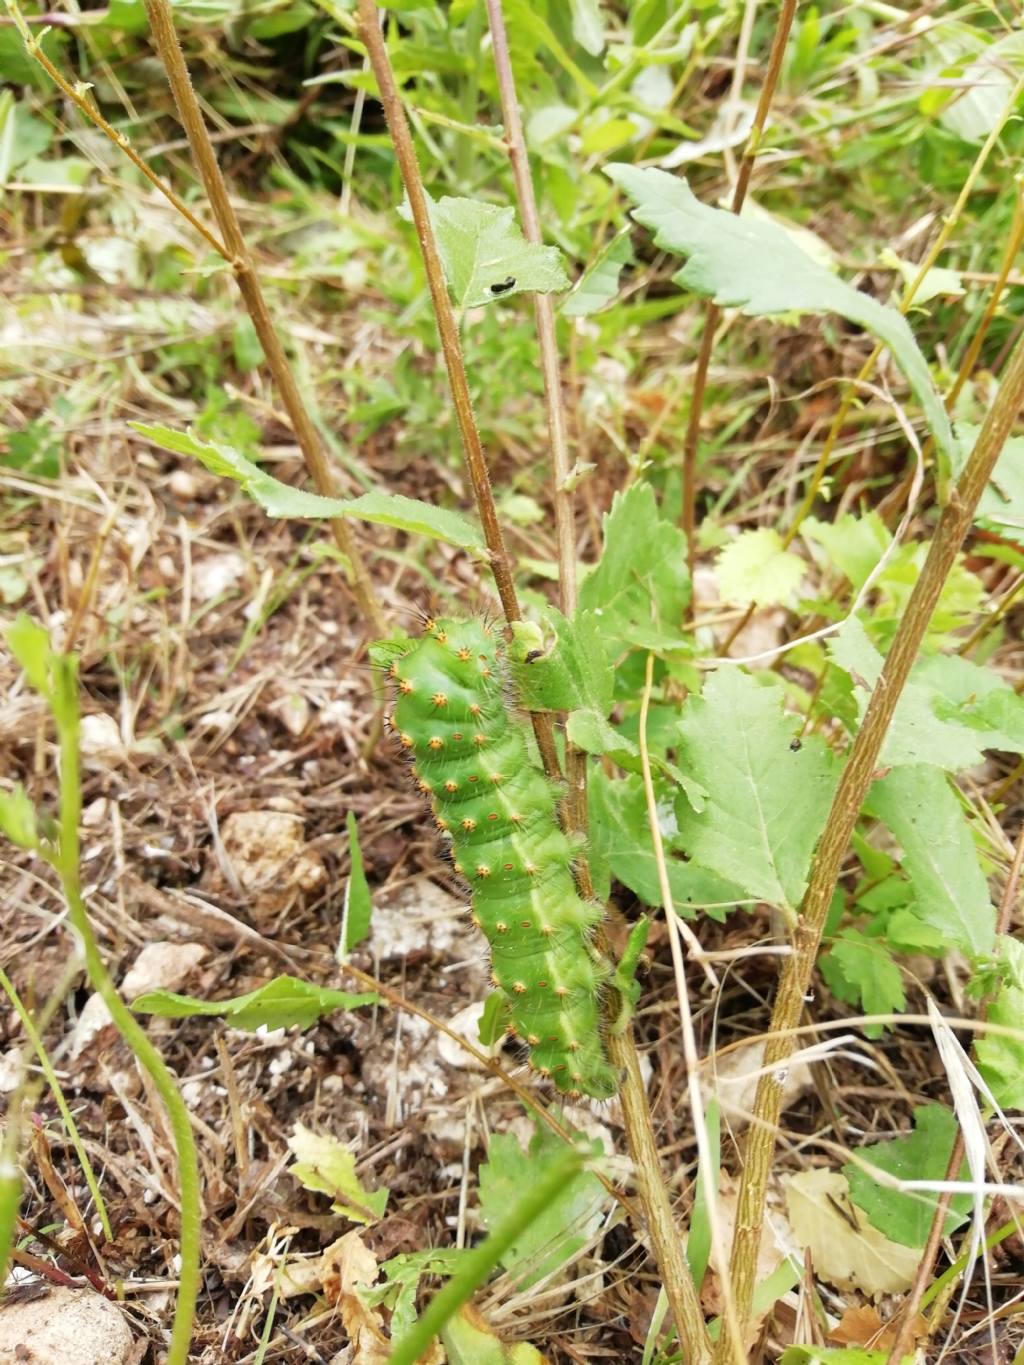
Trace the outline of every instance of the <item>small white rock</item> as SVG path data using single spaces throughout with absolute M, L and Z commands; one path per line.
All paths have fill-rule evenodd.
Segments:
M 191 973 L 208 955 L 208 949 L 200 944 L 156 941 L 145 946 L 123 979 L 121 990 L 124 997 L 129 1001 L 145 993 L 159 989 L 177 991 Z
M 106 714 L 99 713 L 85 716 L 81 719 L 80 734 L 80 748 L 83 758 L 111 759 L 121 757 L 125 751 L 118 725 L 114 717 Z
M 169 489 L 174 496 L 187 500 L 193 499 L 196 495 L 197 485 L 195 478 L 189 471 L 182 469 L 176 469 L 170 474 L 168 482 Z
M 23 1362 L 27 1365 L 126 1365 L 133 1352 L 132 1333 L 117 1306 L 93 1291 L 54 1286 L 43 1297 L 5 1303 L 0 1309 L 0 1362 Z
M 217 598 L 235 586 L 246 572 L 246 562 L 240 554 L 232 552 L 209 556 L 199 560 L 193 566 L 192 581 L 193 595 L 197 601 L 204 602 Z
M 502 1040 L 501 1036 L 488 1048 L 481 1041 L 479 1035 L 479 1025 L 485 1006 L 484 1000 L 467 1005 L 448 1021 L 448 1027 L 489 1056 L 494 1057 L 501 1050 Z M 437 1035 L 437 1047 L 441 1060 L 450 1066 L 464 1070 L 485 1071 L 483 1063 L 445 1034 Z

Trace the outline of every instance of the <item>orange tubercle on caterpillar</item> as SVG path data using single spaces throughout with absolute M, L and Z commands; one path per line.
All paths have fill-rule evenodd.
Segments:
M 398 681 L 398 687 L 400 692 L 404 695 L 409 695 L 413 690 L 413 684 L 409 679 L 401 678 Z
M 451 779 L 445 780 L 444 787 L 445 791 L 450 794 L 455 793 L 458 789 L 458 783 Z
M 525 994 L 528 989 L 527 984 L 518 980 L 512 983 L 511 989 L 514 994 L 519 995 Z
M 484 879 L 491 877 L 491 869 L 488 865 L 478 864 L 475 870 L 477 877 Z
M 442 749 L 444 742 L 442 738 L 438 736 L 432 736 L 428 741 L 428 747 L 432 750 L 436 751 Z
M 465 832 L 470 833 L 476 829 L 477 825 L 476 820 L 471 817 L 465 817 L 461 822 L 461 827 Z
M 465 647 L 460 647 L 457 652 L 457 657 L 460 662 L 469 662 L 472 657 L 471 651 Z
M 434 707 L 439 708 L 445 708 L 448 704 L 448 698 L 445 693 L 438 691 L 432 695 L 431 702 Z
M 503 921 L 497 921 L 494 927 L 497 935 L 505 935 L 508 931 L 508 924 Z

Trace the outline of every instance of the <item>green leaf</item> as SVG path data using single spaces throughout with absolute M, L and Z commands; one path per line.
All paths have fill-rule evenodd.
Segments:
M 521 705 L 529 711 L 570 711 L 592 707 L 604 717 L 611 710 L 613 697 L 613 679 L 607 666 L 599 621 L 594 612 L 577 611 L 571 622 L 550 606 L 544 612 L 542 629 L 533 623 L 516 622 L 513 626 L 514 641 L 511 652 L 510 665 L 517 695 Z
M 0 830 L 13 844 L 26 849 L 35 849 L 38 845 L 38 838 L 35 807 L 21 783 L 16 783 L 11 792 L 0 794 Z
M 690 696 L 679 724 L 683 743 L 678 765 L 702 784 L 708 795 L 703 812 L 686 812 L 681 816 L 680 843 L 696 862 L 737 883 L 751 897 L 794 912 L 803 894 L 811 855 L 827 816 L 838 773 L 838 763 L 822 740 L 811 736 L 797 751 L 790 747 L 800 720 L 783 714 L 781 690 L 763 686 L 737 668 L 724 667 L 708 678 L 702 697 Z
M 502 992 L 495 990 L 488 995 L 478 1025 L 478 1039 L 485 1049 L 491 1048 L 505 1032 L 508 1019 L 508 1001 Z
M 841 280 L 800 248 L 783 228 L 770 221 L 756 221 L 705 205 L 694 196 L 685 180 L 656 169 L 613 163 L 605 172 L 637 205 L 632 216 L 654 232 L 657 246 L 688 256 L 687 264 L 674 278 L 678 284 L 725 307 L 736 307 L 749 316 L 799 315 L 835 313 L 868 330 L 887 347 L 903 371 L 926 416 L 937 445 L 950 465 L 955 452 L 950 422 L 912 332 L 902 315 Z
M 567 289 L 570 284 L 558 248 L 528 243 L 519 227 L 513 206 L 499 206 L 471 199 L 446 197 L 430 202 L 431 218 L 450 291 L 459 309 L 476 308 L 526 292 L 548 293 Z
M 1002 934 L 998 940 L 999 964 L 1006 974 L 988 1008 L 987 1019 L 990 1023 L 1017 1031 L 1017 1037 L 984 1032 L 976 1036 L 975 1051 L 978 1067 L 998 1104 L 1005 1109 L 1024 1110 L 1024 942 Z
M 13 622 L 4 631 L 7 644 L 17 662 L 24 671 L 31 687 L 42 696 L 48 696 L 50 692 L 49 670 L 51 655 L 48 632 L 24 612 L 20 612 Z
M 561 308 L 561 314 L 566 317 L 587 317 L 599 312 L 613 302 L 618 295 L 620 275 L 624 266 L 633 260 L 633 251 L 628 229 L 613 238 L 601 252 L 591 268 L 586 272 Z
M 546 1365 L 546 1358 L 528 1342 L 509 1344 L 502 1342 L 472 1305 L 466 1305 L 450 1319 L 441 1332 L 441 1339 L 447 1353 L 448 1365 Z
M 396 494 L 372 491 L 354 499 L 329 498 L 289 486 L 274 478 L 231 447 L 203 441 L 191 432 L 183 433 L 158 425 L 129 423 L 135 430 L 161 448 L 198 459 L 211 473 L 234 480 L 272 517 L 303 519 L 321 519 L 343 516 L 419 534 L 468 549 L 483 550 L 485 545 L 480 529 L 459 513 Z
M 1024 545 L 1024 437 L 1017 436 L 1006 440 L 994 470 L 983 492 L 974 519 L 978 525 L 1020 545 Z M 958 422 L 956 429 L 958 448 L 955 473 L 961 471 L 976 441 L 980 428 Z
M 849 928 L 844 930 L 820 960 L 822 974 L 830 989 L 837 998 L 855 1007 L 861 1007 L 866 1014 L 888 1014 L 900 1011 L 906 1006 L 901 974 L 885 941 L 879 938 L 867 936 L 857 929 Z M 864 1030 L 868 1037 L 879 1037 L 883 1031 L 882 1025 L 869 1025 Z
M 889 828 L 903 849 L 902 869 L 912 883 L 915 896 L 914 914 L 941 932 L 950 946 L 956 946 L 972 957 L 991 953 L 995 935 L 995 912 L 970 830 L 960 804 L 940 768 L 922 765 L 896 768 L 871 788 L 866 808 Z
M 223 1018 L 231 1027 L 251 1031 L 264 1027 L 270 1030 L 298 1025 L 307 1029 L 320 1017 L 340 1009 L 348 1010 L 378 1002 L 378 997 L 373 993 L 355 994 L 321 987 L 283 974 L 251 993 L 221 1001 L 207 1001 L 162 990 L 145 993 L 132 1003 L 133 1011 L 168 1018 L 184 1018 L 198 1015 Z
M 518 1279 L 520 1289 L 524 1289 L 571 1261 L 587 1242 L 602 1219 L 607 1196 L 600 1182 L 593 1173 L 583 1170 L 574 1174 L 541 1216 L 528 1225 L 502 1258 L 500 1263 Z M 537 1128 L 526 1154 L 513 1134 L 494 1134 L 489 1144 L 488 1159 L 479 1172 L 480 1219 L 488 1231 L 496 1228 L 517 1208 L 523 1190 L 535 1184 L 551 1161 L 564 1155 L 565 1143 L 546 1128 Z M 589 1149 L 599 1155 L 602 1150 L 600 1142 L 594 1142 Z
M 572 31 L 574 39 L 593 57 L 600 56 L 605 47 L 605 20 L 601 10 L 600 0 L 569 0 L 572 16 Z
M 604 519 L 604 547 L 599 563 L 580 584 L 580 609 L 593 612 L 610 655 L 620 656 L 626 644 L 657 652 L 691 648 L 683 637 L 682 626 L 690 595 L 685 536 L 676 526 L 660 517 L 654 492 L 648 484 L 635 483 L 625 492 L 617 492 Z
M 981 748 L 1024 754 L 1024 699 L 991 668 L 983 667 L 957 655 L 936 655 L 918 662 L 912 673 L 912 681 L 930 692 L 932 712 L 943 722 L 964 727 L 974 732 Z
M 390 1327 L 392 1343 L 400 1342 L 416 1321 L 416 1298 L 420 1280 L 425 1276 L 450 1276 L 465 1253 L 457 1248 L 440 1248 L 401 1254 L 383 1263 L 380 1268 L 384 1280 L 382 1284 L 361 1288 L 358 1296 L 370 1308 L 384 1303 L 392 1312 Z
M 362 1186 L 355 1172 L 355 1155 L 340 1140 L 329 1135 L 316 1133 L 297 1122 L 287 1145 L 296 1159 L 288 1172 L 308 1190 L 328 1195 L 332 1200 L 332 1211 L 347 1217 L 350 1221 L 366 1225 L 378 1222 L 383 1216 L 389 1196 L 387 1187 L 370 1192 Z
M 790 605 L 807 569 L 804 559 L 785 548 L 778 532 L 770 528 L 762 528 L 743 532 L 722 550 L 714 567 L 722 601 L 736 603 L 752 602 L 758 605 Z
M 662 899 L 642 780 L 636 775 L 612 780 L 598 766 L 590 771 L 590 849 L 614 876 L 648 905 L 661 906 Z M 728 907 L 747 898 L 742 888 L 732 881 L 692 862 L 683 862 L 672 853 L 678 829 L 673 803 L 660 801 L 658 807 L 666 848 L 666 868 L 676 913 L 690 918 L 697 907 L 713 919 L 724 920 Z
M 880 516 L 873 510 L 859 516 L 846 512 L 833 522 L 824 522 L 812 517 L 805 518 L 801 528 L 801 536 L 824 549 L 830 564 L 841 571 L 850 581 L 856 589 L 860 589 L 889 547 L 892 537 Z
M 369 932 L 372 909 L 371 894 L 365 875 L 355 813 L 350 810 L 346 816 L 347 829 L 349 838 L 350 873 L 346 883 L 343 911 L 344 941 L 344 955 L 349 952 L 366 938 Z
M 959 717 L 942 718 L 936 714 L 934 691 L 911 676 L 901 695 L 883 745 L 880 761 L 882 765 L 894 767 L 922 764 L 934 764 L 949 771 L 960 771 L 982 762 L 984 746 L 978 730 L 960 723 Z M 833 661 L 851 675 L 861 720 L 883 666 L 883 657 L 871 641 L 860 619 L 851 616 L 827 642 L 827 649 Z
M 779 1365 L 886 1365 L 890 1354 L 887 1350 L 872 1350 L 855 1347 L 821 1347 L 800 1345 L 787 1348 L 779 1358 Z M 916 1357 L 913 1353 L 902 1357 L 902 1365 L 914 1365 Z
M 958 1122 L 953 1112 L 941 1105 L 931 1104 L 913 1110 L 914 1131 L 900 1138 L 853 1149 L 853 1158 L 842 1169 L 848 1180 L 851 1201 L 866 1214 L 871 1224 L 889 1240 L 911 1248 L 922 1248 L 926 1245 L 939 1194 L 928 1190 L 901 1191 L 874 1178 L 864 1164 L 899 1180 L 944 1181 L 958 1128 Z M 972 1203 L 972 1195 L 954 1195 L 944 1227 L 944 1236 L 949 1236 L 965 1222 Z

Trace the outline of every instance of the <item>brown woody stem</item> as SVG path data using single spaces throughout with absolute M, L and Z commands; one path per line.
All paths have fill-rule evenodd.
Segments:
M 808 885 L 794 931 L 793 951 L 782 971 L 765 1050 L 765 1070 L 758 1083 L 752 1123 L 746 1143 L 731 1264 L 736 1307 L 742 1321 L 749 1316 L 756 1273 L 757 1251 L 781 1108 L 784 1066 L 796 1047 L 795 1033 L 812 975 L 828 911 L 849 841 L 876 770 L 885 735 L 946 579 L 965 540 L 977 506 L 1024 400 L 1024 343 L 1017 346 L 962 475 L 943 510 L 923 568 L 912 593 L 843 770 L 814 860 Z M 721 1344 L 716 1352 L 716 1361 L 725 1360 Z
M 336 495 L 333 478 L 316 428 L 307 410 L 265 300 L 259 278 L 231 200 L 193 88 L 175 28 L 170 0 L 145 0 L 153 40 L 168 78 L 174 100 L 224 243 L 223 254 L 231 266 L 241 294 L 304 458 L 304 462 L 319 494 L 328 497 Z M 377 634 L 387 634 L 387 625 L 365 563 L 348 522 L 336 517 L 330 522 L 337 545 L 351 566 L 354 592 L 359 606 Z
M 427 198 L 412 138 L 386 48 L 374 0 L 359 0 L 360 31 L 377 85 L 423 257 L 425 269 L 467 467 L 490 558 L 491 569 L 505 617 L 510 624 L 521 619 L 512 568 L 496 508 L 490 477 L 473 411 L 457 325 L 429 213 Z M 561 775 L 550 717 L 540 713 L 530 713 L 544 769 L 552 776 Z

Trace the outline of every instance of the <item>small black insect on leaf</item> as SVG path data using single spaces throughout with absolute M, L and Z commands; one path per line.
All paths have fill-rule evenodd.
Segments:
M 796 737 L 791 740 L 789 747 L 791 751 L 796 752 L 800 751 L 802 747 L 802 742 L 800 738 Z
M 515 277 L 508 276 L 504 281 L 490 285 L 491 294 L 498 295 L 503 294 L 514 288 L 516 281 Z

